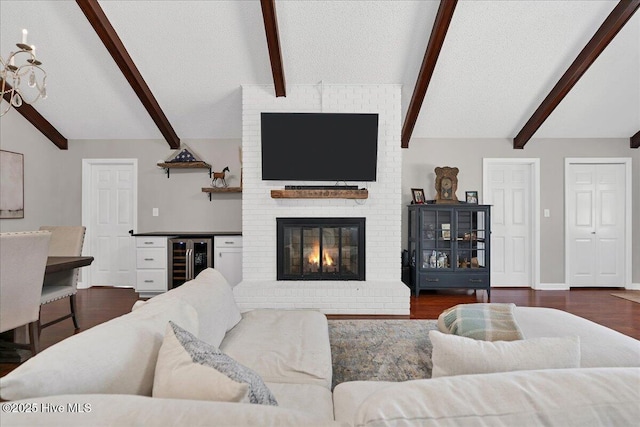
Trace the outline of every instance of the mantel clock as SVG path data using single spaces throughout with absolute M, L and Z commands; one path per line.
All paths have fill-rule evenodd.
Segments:
M 457 167 L 451 168 L 453 167 L 436 167 L 435 170 L 436 178 L 435 182 L 436 196 L 436 203 L 459 203 L 456 194 L 458 181 L 457 177 L 459 170 Z

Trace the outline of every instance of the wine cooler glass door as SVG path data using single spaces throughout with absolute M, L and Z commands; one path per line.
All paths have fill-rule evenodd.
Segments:
M 188 260 L 187 255 L 188 245 L 186 240 L 172 239 L 170 242 L 171 257 L 170 262 L 169 289 L 177 287 L 181 285 L 187 281 Z
M 190 269 L 192 275 L 190 279 L 194 278 L 201 272 L 212 265 L 212 239 L 203 239 L 201 240 L 192 240 L 192 249 L 191 253 L 192 257 L 192 265 Z

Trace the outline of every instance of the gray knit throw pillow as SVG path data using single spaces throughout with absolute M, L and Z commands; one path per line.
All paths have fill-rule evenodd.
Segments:
M 215 369 L 234 381 L 247 384 L 249 387 L 249 395 L 250 403 L 253 403 L 277 406 L 277 401 L 260 376 L 252 370 L 240 364 L 214 346 L 202 341 L 189 332 L 183 329 L 171 321 L 170 324 L 176 337 L 195 363 Z

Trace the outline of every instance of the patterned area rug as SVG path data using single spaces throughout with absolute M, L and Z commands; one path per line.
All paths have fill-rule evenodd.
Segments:
M 431 357 L 432 347 L 428 334 L 429 330 L 437 329 L 436 320 L 328 320 L 333 366 L 333 380 L 332 389 L 341 382 L 359 380 L 401 381 L 431 377 Z
M 629 300 L 638 303 L 640 303 L 640 291 L 623 291 L 625 292 L 621 292 L 611 293 L 611 295 L 617 297 Z

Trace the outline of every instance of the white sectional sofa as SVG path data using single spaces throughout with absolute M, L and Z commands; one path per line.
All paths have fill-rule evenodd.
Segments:
M 7 400 L 23 399 L 20 404 L 32 403 L 36 413 L 5 412 L 1 415 L 3 425 L 166 425 L 341 425 L 334 421 L 331 387 L 332 373 L 331 357 L 326 316 L 316 311 L 294 311 L 260 310 L 241 314 L 236 306 L 230 286 L 218 271 L 209 268 L 193 280 L 171 291 L 136 305 L 132 312 L 73 336 L 43 351 L 0 380 L 0 398 Z M 211 402 L 175 399 L 152 398 L 155 368 L 167 324 L 170 320 L 196 335 L 202 340 L 219 348 L 229 356 L 258 373 L 277 400 L 278 407 L 245 403 Z M 76 404 L 90 408 L 90 412 L 70 413 L 67 406 Z M 64 412 L 42 412 L 43 405 L 62 405 Z
M 69 338 L 43 351 L 0 380 L 0 397 L 8 401 L 3 404 L 2 425 L 131 426 L 271 425 L 275 426 L 350 425 L 560 425 L 631 425 L 640 418 L 640 368 L 640 342 L 588 321 L 556 310 L 521 308 L 516 309 L 517 319 L 526 337 L 576 335 L 581 337 L 583 368 L 527 371 L 446 377 L 397 383 L 366 381 L 342 383 L 331 391 L 332 365 L 326 316 L 316 311 L 258 310 L 240 313 L 235 303 L 231 289 L 219 272 L 209 268 L 192 281 L 146 302 L 137 303 L 132 312 Z M 278 406 L 233 402 L 153 397 L 156 368 L 170 320 L 257 373 L 278 402 Z

